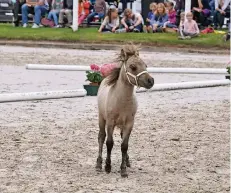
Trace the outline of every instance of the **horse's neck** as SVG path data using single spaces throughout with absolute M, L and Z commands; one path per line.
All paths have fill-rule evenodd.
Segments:
M 119 78 L 115 86 L 116 94 L 117 95 L 119 100 L 126 100 L 126 101 L 134 99 L 133 98 L 134 86 L 130 84 L 125 73 L 125 71 L 122 66 L 122 68 L 119 76 Z

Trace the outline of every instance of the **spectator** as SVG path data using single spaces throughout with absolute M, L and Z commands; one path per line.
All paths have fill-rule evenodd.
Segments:
M 219 25 L 220 30 L 221 29 L 224 23 L 224 18 L 227 17 L 225 18 L 230 18 L 230 4 L 231 0 L 215 0 L 215 5 L 214 22 L 214 28 L 217 29 Z
M 168 21 L 168 15 L 166 14 L 166 10 L 164 5 L 163 3 L 159 3 L 157 7 L 157 11 L 155 13 L 153 19 L 152 17 L 150 24 L 151 22 L 152 27 L 151 32 L 155 32 L 154 33 L 158 31 L 158 32 L 162 31 L 162 29 L 164 25 L 164 23 Z
M 180 34 L 180 35 L 184 32 L 182 32 L 184 28 L 185 16 L 185 12 L 181 12 L 180 17 L 179 30 L 178 30 Z
M 183 27 L 182 29 L 184 30 L 180 30 L 180 39 L 192 39 L 190 38 L 195 37 L 199 35 L 199 29 L 197 24 L 195 20 L 193 20 L 193 14 L 190 12 L 189 11 L 186 15 L 186 20 L 184 22 Z
M 53 17 L 54 23 L 56 28 L 59 27 L 58 24 L 58 16 L 61 9 L 62 8 L 63 0 L 52 0 L 51 11 L 49 13 L 47 18 L 50 20 L 52 20 Z
M 19 26 L 19 18 L 18 14 L 21 13 L 21 8 L 24 3 L 26 3 L 26 0 L 16 0 L 13 4 L 13 8 L 14 22 L 14 26 L 17 27 Z
M 104 18 L 106 11 L 106 4 L 105 0 L 96 0 L 95 3 L 94 8 L 94 12 L 93 12 L 90 14 L 89 14 L 87 18 L 87 23 L 89 27 L 90 23 L 91 22 L 92 22 L 95 16 L 98 15 L 100 19 Z
M 212 17 L 214 15 L 215 7 L 215 0 L 209 0 L 209 4 L 211 12 Z
M 150 32 L 148 31 L 146 30 L 151 28 L 151 26 L 150 22 L 153 17 L 154 17 L 154 13 L 156 12 L 157 8 L 157 4 L 155 3 L 151 3 L 150 6 L 150 12 L 148 13 L 148 17 L 146 19 L 146 25 L 144 27 L 144 31 L 146 32 Z
M 40 26 L 41 16 L 46 14 L 47 13 L 49 9 L 49 5 L 47 1 L 48 0 L 36 0 L 36 2 L 31 0 L 26 0 L 26 3 L 22 6 L 21 11 L 22 9 L 22 23 L 24 28 L 27 27 L 28 21 L 28 11 L 31 11 L 31 9 L 34 9 L 34 14 L 35 12 L 34 19 L 34 23 L 32 27 L 33 28 L 39 28 Z
M 78 25 L 82 24 L 83 22 L 89 14 L 90 10 L 89 11 L 91 4 L 89 0 L 79 0 L 79 4 L 78 19 Z
M 72 16 L 73 4 L 73 0 L 63 0 L 63 6 L 59 13 L 59 27 L 65 27 L 64 22 L 64 15 L 66 15 L 67 21 L 66 27 L 71 27 L 72 23 Z
M 142 32 L 143 28 L 143 19 L 140 13 L 133 13 L 131 9 L 126 9 L 124 12 L 124 16 L 121 21 L 121 23 L 125 28 L 127 32 Z
M 209 0 L 192 0 L 192 10 L 194 15 L 194 19 L 198 22 L 196 23 L 200 23 L 201 27 L 206 27 L 210 24 L 209 19 L 208 21 L 211 12 L 209 2 Z
M 176 23 L 176 11 L 174 9 L 174 4 L 172 2 L 168 2 L 167 4 L 168 16 L 168 21 L 164 23 L 164 24 L 163 28 L 165 29 L 166 27 L 171 28 L 177 28 Z
M 119 21 L 118 12 L 116 8 L 110 8 L 108 12 L 106 18 L 105 16 L 104 20 L 99 29 L 98 32 L 112 32 L 114 33 L 119 27 L 119 23 L 120 25 Z

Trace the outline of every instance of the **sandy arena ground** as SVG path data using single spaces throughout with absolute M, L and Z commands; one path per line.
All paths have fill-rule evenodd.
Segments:
M 0 103 L 0 193 L 118 193 L 123 192 L 140 193 L 222 193 L 229 192 L 230 188 L 229 180 L 230 174 L 229 160 L 230 134 L 229 130 L 230 112 L 230 87 L 216 87 L 199 89 L 141 93 L 137 95 L 139 106 L 134 128 L 130 140 L 129 151 L 132 167 L 128 169 L 129 177 L 125 179 L 120 178 L 120 167 L 121 159 L 119 130 L 114 133 L 115 144 L 112 153 L 112 173 L 108 174 L 104 172 L 98 173 L 94 170 L 98 149 L 97 135 L 98 133 L 96 97 L 92 97 L 39 101 L 11 103 Z M 85 78 L 84 72 L 27 71 L 23 66 L 28 63 L 63 64 L 75 64 L 88 65 L 92 63 L 110 63 L 117 51 L 89 51 L 12 47 L 0 46 L 0 93 L 23 92 L 82 88 Z M 205 67 L 224 68 L 229 60 L 229 55 L 212 55 L 176 53 L 161 53 L 141 52 L 141 56 L 149 66 L 172 67 Z M 178 75 L 154 74 L 155 83 L 187 81 L 195 80 L 224 79 L 223 75 Z

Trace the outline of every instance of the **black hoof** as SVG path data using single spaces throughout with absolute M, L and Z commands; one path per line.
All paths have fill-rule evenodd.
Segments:
M 121 177 L 125 178 L 128 177 L 127 171 L 125 170 L 121 170 Z
M 102 159 L 101 158 L 97 158 L 96 167 L 95 166 L 96 170 L 97 171 L 102 171 Z
M 96 167 L 95 167 L 97 172 L 101 172 L 102 170 L 102 165 L 98 165 L 97 163 Z
M 111 171 L 111 165 L 107 165 L 106 163 L 105 168 L 106 173 L 110 173 Z

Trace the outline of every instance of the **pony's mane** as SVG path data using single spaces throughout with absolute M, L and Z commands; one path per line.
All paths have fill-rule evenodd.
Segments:
M 132 44 L 127 44 L 129 45 L 124 45 L 121 50 L 116 59 L 116 60 L 119 64 L 119 66 L 118 67 L 113 69 L 109 76 L 107 77 L 107 81 L 106 83 L 108 86 L 113 85 L 116 83 L 119 78 L 120 73 L 123 63 L 127 61 L 129 57 L 134 56 L 134 55 L 139 56 L 139 52 L 140 48 L 139 46 L 136 46 Z

